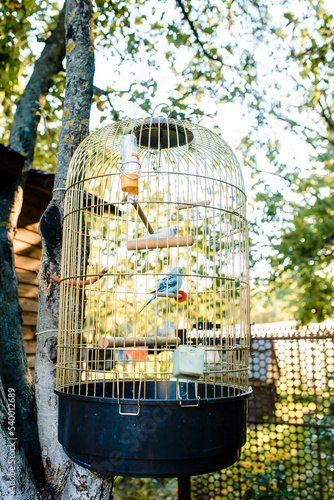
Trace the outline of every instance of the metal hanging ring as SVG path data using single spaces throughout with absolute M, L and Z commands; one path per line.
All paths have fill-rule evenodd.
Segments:
M 167 103 L 161 103 L 159 104 L 154 108 L 151 116 L 154 117 L 155 110 L 161 106 L 167 106 L 169 110 L 169 113 L 167 115 L 167 119 L 170 115 L 172 111 L 171 108 L 171 106 Z

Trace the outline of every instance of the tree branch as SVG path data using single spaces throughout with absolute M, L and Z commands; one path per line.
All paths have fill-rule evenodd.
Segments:
M 112 111 L 115 111 L 114 107 L 110 98 L 110 93 L 108 90 L 104 90 L 94 85 L 93 89 L 96 96 L 105 96 Z M 113 90 L 113 93 L 115 94 L 122 93 L 120 94 L 126 93 L 130 93 L 133 86 L 137 84 L 137 82 L 134 82 L 130 84 L 129 89 L 125 90 Z
M 330 114 L 330 110 L 327 105 L 326 108 L 326 109 L 328 113 L 327 115 L 324 107 L 321 101 L 321 99 L 319 99 L 319 104 L 321 108 L 321 115 L 325 120 L 330 129 L 334 130 L 334 121 L 331 116 Z M 330 142 L 333 144 L 333 143 L 331 140 Z
M 290 185 L 292 185 L 292 181 L 288 178 L 287 177 L 282 175 L 275 172 L 265 171 L 267 170 L 261 170 L 260 173 L 268 174 L 273 175 L 280 178 L 286 182 Z M 250 168 L 256 170 L 258 169 L 254 166 L 249 164 Z
M 94 87 L 94 94 L 98 96 L 104 96 L 106 97 L 109 104 L 111 108 L 112 110 L 113 108 L 113 107 L 109 94 L 110 93 L 106 90 L 101 89 L 95 86 Z
M 40 117 L 38 113 L 39 107 L 36 103 L 40 97 L 47 94 L 52 83 L 53 78 L 59 71 L 63 69 L 62 62 L 65 56 L 64 26 L 66 1 L 60 13 L 51 36 L 46 40 L 44 49 L 35 64 L 33 73 L 18 103 L 11 130 L 9 142 L 9 146 L 14 150 L 26 156 L 25 171 L 29 168 L 33 159 L 35 145 L 38 125 Z
M 98 96 L 104 95 L 104 96 L 108 97 L 110 93 L 108 90 L 104 90 L 94 85 L 94 94 Z M 138 84 L 136 83 L 138 82 L 132 82 L 127 90 L 113 90 L 114 93 L 130 93 L 133 86 Z
M 270 110 L 274 116 L 279 120 L 283 121 L 287 123 L 291 126 L 291 130 L 297 134 L 298 135 L 299 134 L 295 131 L 294 127 L 298 127 L 302 129 L 302 133 L 305 137 L 307 143 L 310 144 L 316 151 L 316 146 L 312 143 L 317 139 L 313 139 L 307 135 L 306 130 L 310 132 L 314 132 L 311 128 L 303 126 L 299 123 L 282 115 L 277 113 L 275 109 Z M 318 137 L 323 140 L 332 141 L 327 137 L 321 136 L 319 133 L 317 133 Z
M 194 36 L 197 43 L 200 47 L 203 53 L 207 58 L 211 60 L 219 63 L 222 65 L 232 68 L 233 67 L 229 65 L 225 63 L 224 63 L 220 57 L 216 57 L 211 54 L 204 48 L 204 44 L 203 43 L 200 39 L 198 33 L 194 24 L 191 20 L 188 13 L 185 8 L 181 0 L 176 0 L 176 3 L 180 8 L 182 12 L 183 16 L 185 20 L 188 24 Z

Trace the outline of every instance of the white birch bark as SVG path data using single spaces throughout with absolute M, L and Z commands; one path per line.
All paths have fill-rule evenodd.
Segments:
M 112 481 L 104 481 L 82 468 L 72 463 L 63 452 L 57 438 L 57 398 L 54 394 L 56 371 L 56 351 L 59 305 L 59 284 L 51 280 L 50 276 L 55 272 L 60 277 L 61 242 L 64 188 L 70 160 L 76 148 L 84 137 L 88 135 L 88 127 L 93 89 L 94 55 L 92 28 L 92 0 L 67 0 L 65 31 L 66 47 L 66 89 L 62 127 L 60 135 L 58 161 L 53 198 L 40 222 L 40 232 L 42 240 L 42 258 L 39 275 L 39 296 L 38 335 L 36 359 L 36 383 L 38 420 L 42 457 L 48 483 L 62 499 L 95 499 L 106 500 L 111 497 Z

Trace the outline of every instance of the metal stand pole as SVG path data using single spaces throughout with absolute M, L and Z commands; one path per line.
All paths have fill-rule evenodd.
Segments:
M 178 478 L 178 500 L 191 500 L 191 477 L 189 476 L 183 476 Z

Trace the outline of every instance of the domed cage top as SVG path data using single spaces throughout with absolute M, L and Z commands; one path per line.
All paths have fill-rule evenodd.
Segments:
M 193 472 L 182 468 L 180 474 L 175 474 L 172 466 L 136 466 L 137 451 L 129 457 L 127 447 L 121 452 L 124 459 L 120 467 L 110 464 L 104 467 L 105 455 L 98 461 L 98 451 L 85 450 L 64 431 L 75 424 L 74 418 L 83 418 L 79 408 L 71 420 L 69 405 L 82 400 L 92 405 L 110 402 L 117 408 L 116 419 L 133 422 L 156 404 L 177 404 L 172 421 L 179 420 L 178 411 L 188 411 L 187 418 L 205 411 L 212 414 L 212 404 L 241 400 L 242 418 L 238 419 L 231 409 L 227 410 L 242 430 L 238 443 L 231 447 L 239 450 L 245 439 L 246 400 L 250 393 L 248 385 L 249 319 L 248 235 L 245 210 L 246 198 L 241 170 L 233 151 L 218 135 L 199 125 L 169 118 L 153 117 L 118 122 L 94 132 L 82 142 L 72 159 L 66 185 L 63 231 L 63 248 L 60 287 L 60 309 L 56 391 L 60 398 L 60 439 L 69 455 L 77 462 L 94 470 L 132 475 L 177 475 Z M 206 465 L 192 465 L 195 473 L 215 469 L 211 462 L 214 452 Z M 163 437 L 154 436 L 160 444 L 172 431 L 163 427 Z M 104 405 L 98 411 L 102 418 L 111 418 Z M 159 456 L 156 462 L 170 463 L 171 457 Z M 218 405 L 220 421 L 224 407 Z M 101 419 L 93 425 L 99 427 L 104 425 Z M 96 407 L 89 418 L 96 418 Z M 87 431 L 82 427 L 77 437 Z M 67 418 L 67 427 L 61 423 Z M 91 438 L 98 439 L 98 433 Z

